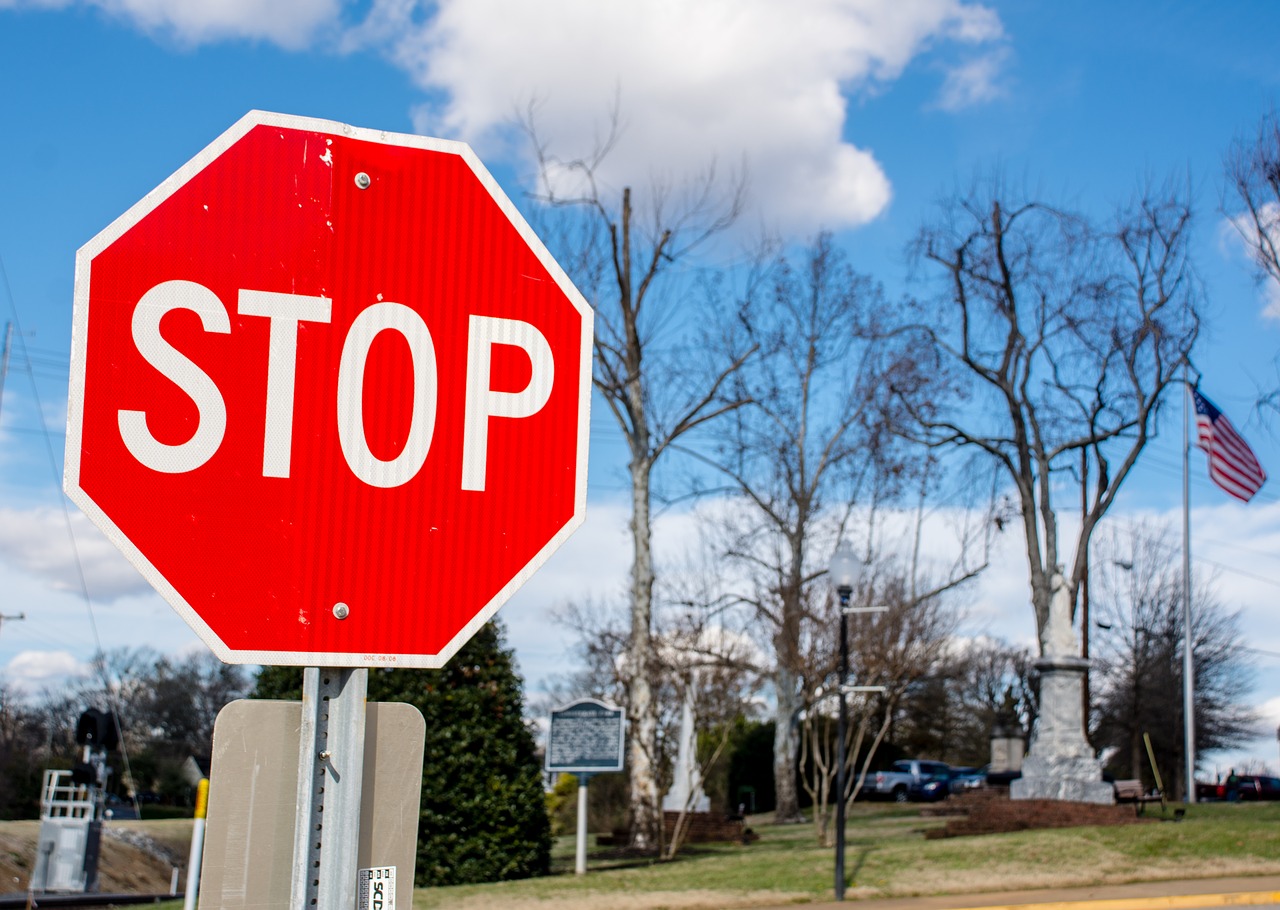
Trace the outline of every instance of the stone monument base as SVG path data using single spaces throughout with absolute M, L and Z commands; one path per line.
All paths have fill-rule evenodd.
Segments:
M 1035 664 L 1041 675 L 1040 713 L 1030 750 L 1023 762 L 1021 777 L 1010 782 L 1010 797 L 1016 800 L 1049 799 L 1104 804 L 1114 803 L 1114 788 L 1102 780 L 1102 770 L 1084 736 L 1083 700 L 1083 679 L 1090 662 L 1079 658 L 1043 658 Z
M 1100 804 L 1114 804 L 1114 791 L 1112 785 L 1101 780 L 1101 765 L 1093 758 L 1050 757 L 1044 758 L 1031 754 L 1024 760 L 1021 777 L 1010 782 L 1010 797 L 1016 800 L 1047 799 Z

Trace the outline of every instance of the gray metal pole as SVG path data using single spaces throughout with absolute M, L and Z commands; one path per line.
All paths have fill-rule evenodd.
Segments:
M 1081 657 L 1086 663 L 1083 676 L 1082 695 L 1082 705 L 1085 739 L 1089 739 L 1089 729 L 1091 714 L 1090 613 L 1090 548 L 1088 539 L 1081 539 L 1083 550 L 1083 573 L 1080 583 L 1081 640 Z M 1088 482 L 1089 470 L 1087 449 L 1081 449 L 1081 493 L 1082 525 L 1088 516 Z
M 835 879 L 834 884 L 835 900 L 843 902 L 845 894 L 845 834 L 846 820 L 845 816 L 846 760 L 847 701 L 845 691 L 848 673 L 848 643 L 846 610 L 851 592 L 842 588 L 838 591 L 840 603 L 839 618 L 840 627 L 839 642 L 839 706 L 837 740 L 837 757 L 835 831 Z
M 357 898 L 357 873 L 368 670 L 347 668 L 306 668 L 304 673 L 296 817 L 289 910 L 351 910 Z
M 1184 659 L 1184 730 L 1186 762 L 1185 774 L 1186 802 L 1190 804 L 1196 802 L 1194 773 L 1196 761 L 1195 750 L 1193 636 L 1191 605 L 1191 571 L 1189 503 L 1189 459 L 1190 387 L 1186 382 L 1186 365 L 1184 364 L 1183 453 L 1183 585 Z

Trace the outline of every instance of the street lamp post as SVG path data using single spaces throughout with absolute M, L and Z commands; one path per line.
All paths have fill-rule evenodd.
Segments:
M 835 872 L 834 891 L 836 901 L 843 901 L 845 889 L 845 810 L 847 705 L 845 689 L 848 675 L 848 651 L 847 614 L 850 597 L 861 570 L 861 563 L 847 541 L 841 541 L 834 552 L 829 568 L 830 578 L 839 599 L 839 711 L 838 715 L 835 841 Z

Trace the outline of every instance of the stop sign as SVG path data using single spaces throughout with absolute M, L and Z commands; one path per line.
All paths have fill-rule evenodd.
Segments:
M 223 660 L 227 662 L 357 667 L 442 665 L 584 519 L 592 318 L 589 307 L 469 148 L 465 144 L 362 129 L 299 117 L 253 111 L 81 249 L 77 257 L 65 490 Z

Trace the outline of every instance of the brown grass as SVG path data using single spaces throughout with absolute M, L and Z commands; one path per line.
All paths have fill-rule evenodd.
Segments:
M 105 822 L 99 865 L 99 891 L 114 893 L 165 893 L 169 890 L 173 865 L 182 867 L 184 875 L 191 828 L 191 820 Z M 40 821 L 0 821 L 0 893 L 19 893 L 27 890 L 36 855 Z M 130 843 L 120 836 L 145 837 L 149 850 Z M 156 852 L 169 855 L 170 860 L 157 856 Z

